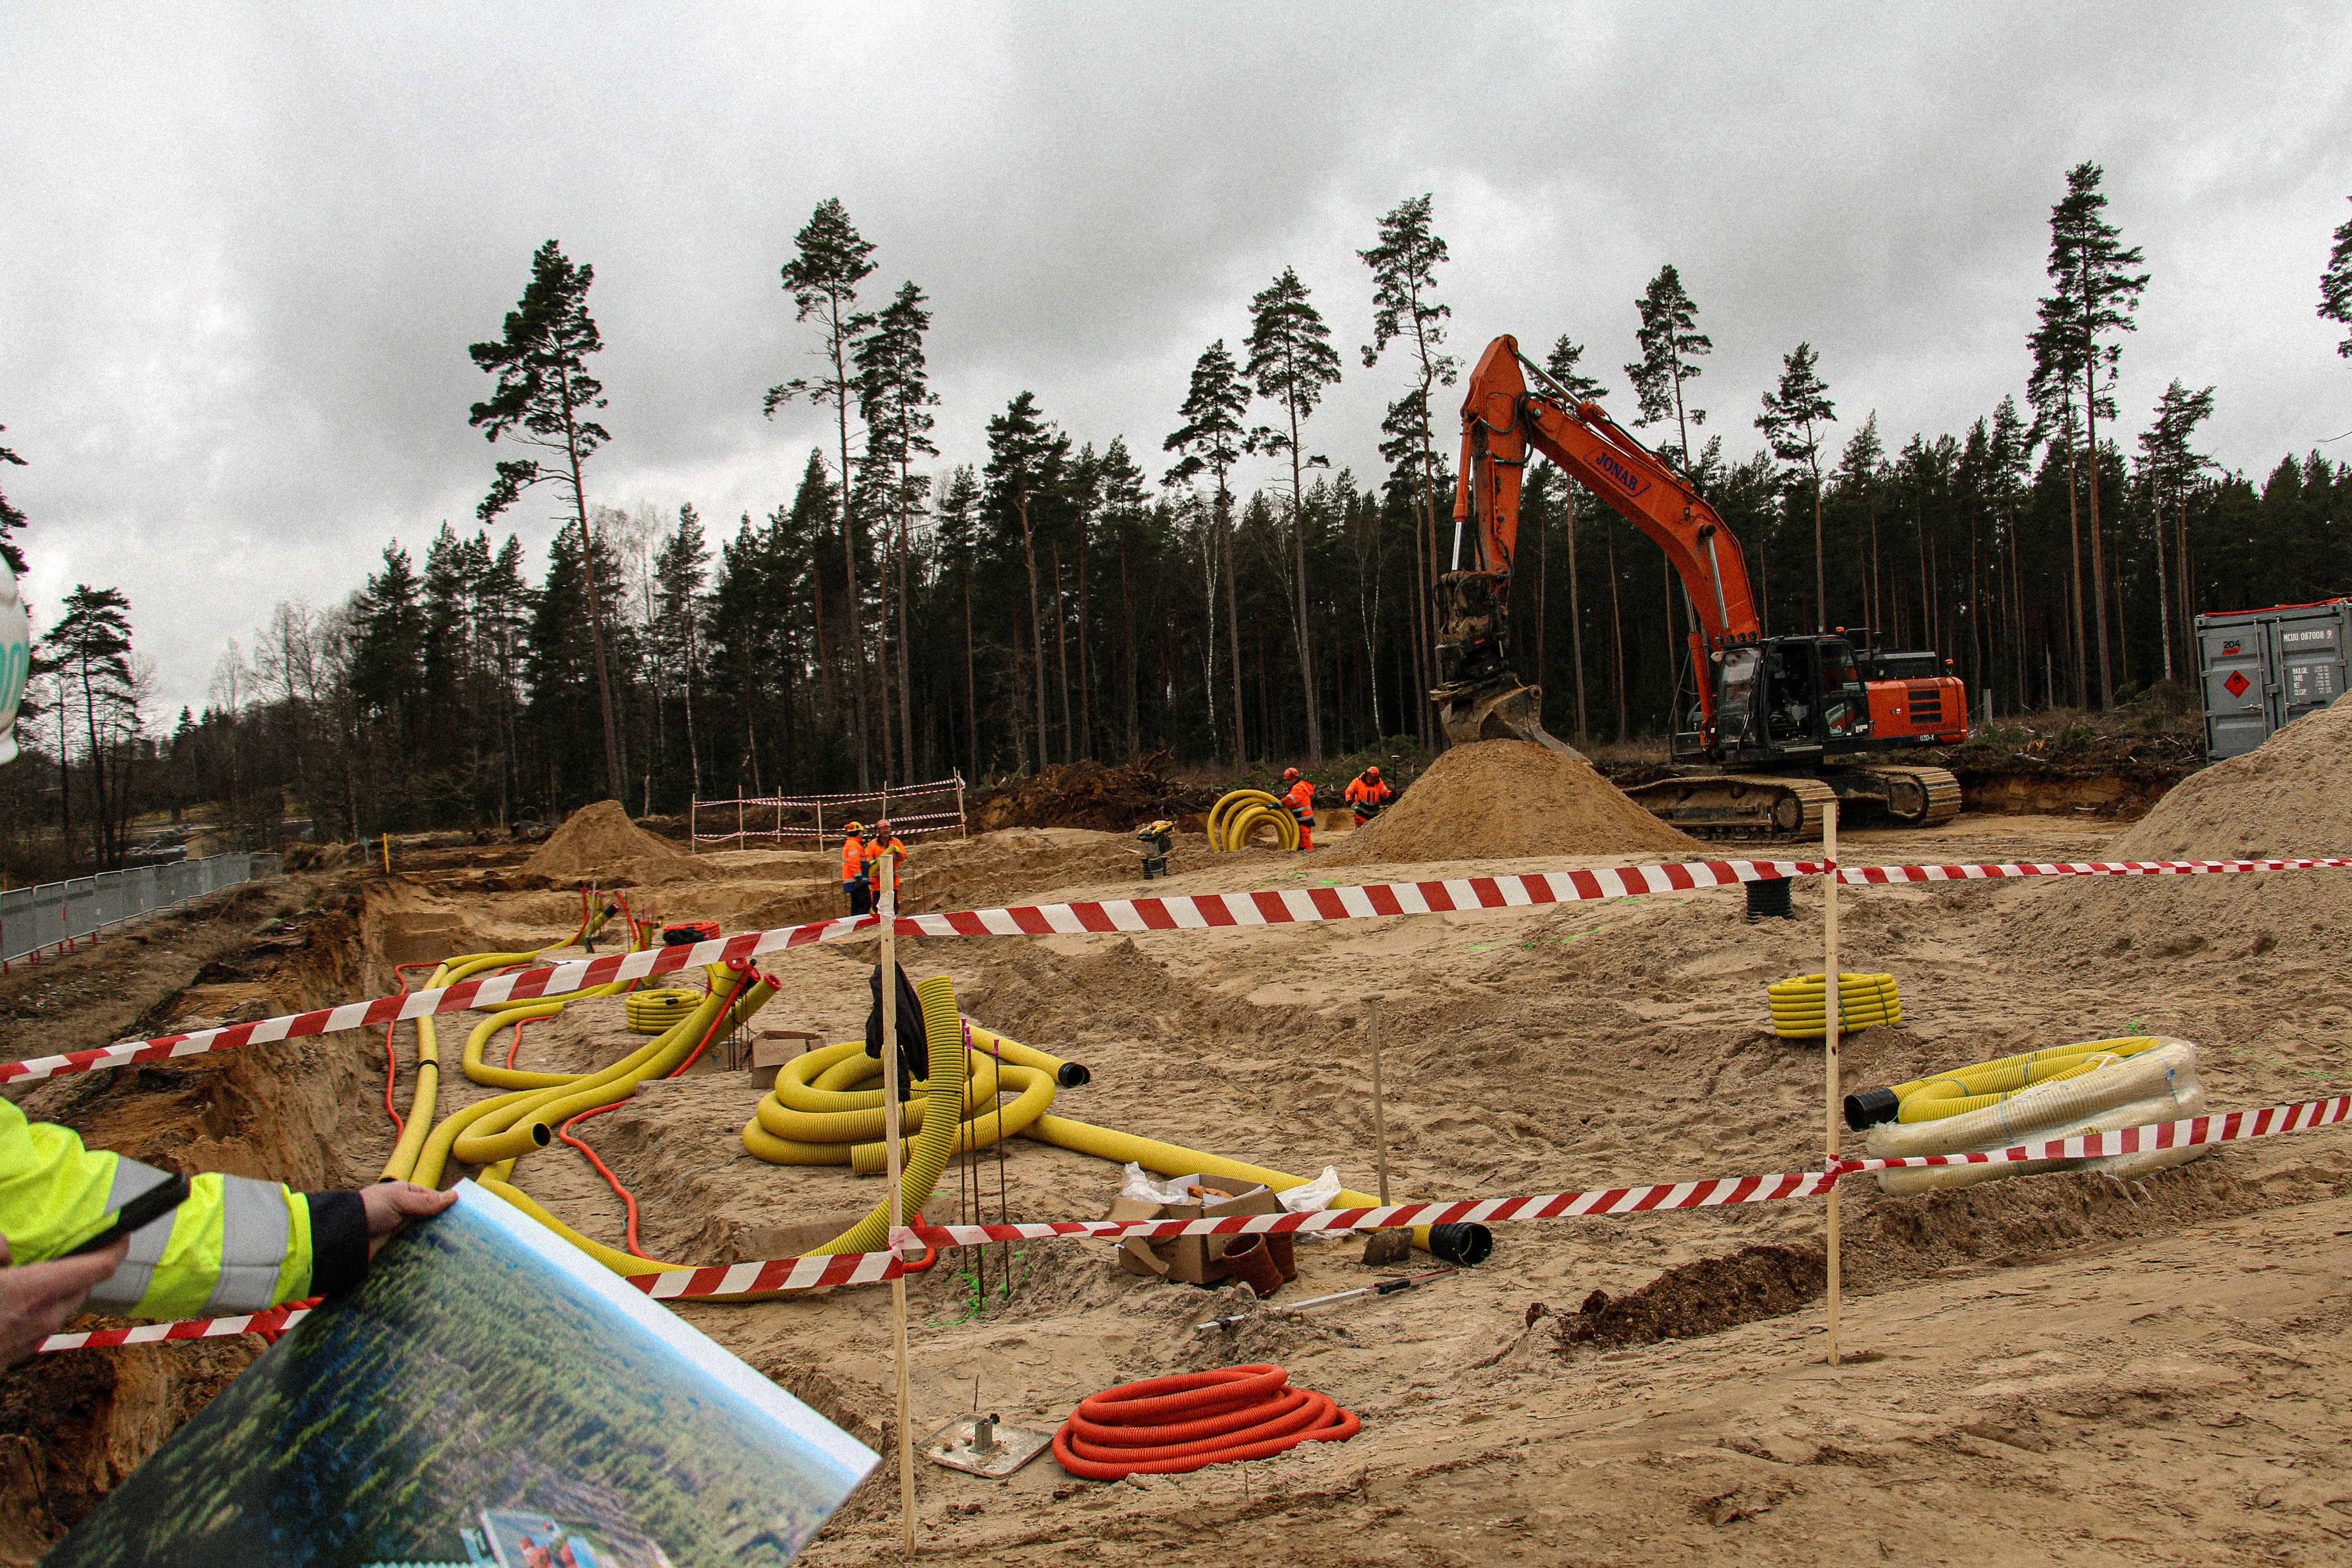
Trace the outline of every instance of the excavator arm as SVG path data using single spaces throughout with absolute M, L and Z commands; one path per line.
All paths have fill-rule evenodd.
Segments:
M 1598 404 L 1528 389 L 1516 339 L 1506 334 L 1491 343 L 1472 374 L 1465 401 L 1460 477 L 1454 506 L 1458 565 L 1439 581 L 1441 685 L 1433 692 L 1455 742 L 1507 735 L 1569 751 L 1539 723 L 1539 689 L 1520 685 L 1504 656 L 1524 469 L 1531 447 L 1566 470 L 1663 547 L 1686 591 L 1700 629 L 1690 639 L 1695 659 L 1760 635 L 1741 549 L 1720 517 L 1672 468 L 1612 421 Z M 1712 718 L 1712 683 L 1698 681 L 1703 710 Z

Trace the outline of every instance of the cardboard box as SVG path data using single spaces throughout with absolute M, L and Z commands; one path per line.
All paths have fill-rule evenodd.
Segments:
M 767 1029 L 760 1032 L 751 1044 L 751 1069 L 755 1072 L 765 1071 L 771 1073 L 814 1046 L 821 1037 L 816 1032 L 793 1029 Z
M 1182 1236 L 1158 1239 L 1131 1237 L 1120 1243 L 1119 1262 L 1128 1272 L 1199 1285 L 1213 1284 L 1230 1277 L 1223 1259 L 1230 1238 L 1223 1236 Z M 1161 1205 L 1121 1197 L 1115 1199 L 1107 1218 L 1123 1221 L 1172 1218 L 1190 1219 L 1282 1213 L 1278 1198 L 1263 1184 L 1241 1190 L 1234 1180 L 1196 1175 L 1181 1179 L 1182 1184 L 1201 1186 L 1219 1201 L 1177 1205 Z

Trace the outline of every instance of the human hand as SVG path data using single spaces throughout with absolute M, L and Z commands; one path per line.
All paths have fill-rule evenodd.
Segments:
M 412 1217 L 425 1217 L 444 1211 L 457 1199 L 456 1191 L 436 1191 L 408 1181 L 382 1182 L 362 1189 L 360 1194 L 367 1219 L 371 1256 Z
M 0 1366 L 11 1365 L 32 1355 L 43 1339 L 55 1331 L 80 1307 L 92 1289 L 114 1272 L 127 1256 L 131 1239 L 125 1237 L 97 1251 L 43 1263 L 13 1268 L 5 1237 L 0 1237 Z

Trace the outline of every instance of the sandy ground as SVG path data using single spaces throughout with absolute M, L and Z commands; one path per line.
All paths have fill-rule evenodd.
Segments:
M 1562 1343 L 1558 1327 L 1592 1290 L 1621 1296 L 1680 1266 L 1762 1245 L 1818 1247 L 1820 1203 L 1504 1227 L 1489 1265 L 1405 1296 L 1203 1340 L 1192 1328 L 1235 1298 L 1118 1274 L 1100 1244 L 1056 1243 L 990 1258 L 988 1310 L 950 1263 L 914 1286 L 917 1434 L 977 1406 L 1043 1429 L 1098 1387 L 1181 1368 L 1273 1360 L 1366 1418 L 1353 1443 L 1142 1486 L 1078 1484 L 1043 1459 L 1005 1485 L 924 1469 L 918 1503 L 930 1549 L 979 1559 L 1238 1563 L 1277 1538 L 1286 1562 L 1644 1562 L 1952 1556 L 1996 1562 L 2326 1559 L 2352 1536 L 2352 1450 L 2326 1411 L 2344 1394 L 2352 1132 L 2234 1149 L 2131 1190 L 2094 1177 L 2034 1177 L 1938 1198 L 1885 1199 L 1863 1184 L 1847 1201 L 1848 1346 L 1874 1360 L 1825 1368 L 1820 1306 L 1717 1331 L 1701 1302 L 1685 1338 L 1610 1350 Z M 1306 1174 L 1336 1163 L 1351 1186 L 1373 1184 L 1362 994 L 1381 991 L 1393 1186 L 1418 1196 L 1499 1194 L 1812 1167 L 1822 1146 L 1819 1051 L 1763 1032 L 1762 985 L 1820 965 L 1818 884 L 1800 889 L 1798 921 L 1744 925 L 1737 890 L 1555 908 L 1192 934 L 907 942 L 909 973 L 950 974 L 970 1015 L 1096 1070 L 1055 1111 Z M 2017 952 L 2003 932 L 2053 890 L 2034 884 L 1848 890 L 1843 897 L 1845 967 L 1897 974 L 1909 1026 L 1858 1036 L 1843 1052 L 1848 1089 L 2062 1041 L 2147 1029 L 2197 1039 L 2217 1107 L 2299 1099 L 2352 1083 L 2352 975 L 2282 952 L 2181 963 L 2158 976 L 2060 952 Z M 711 1073 L 650 1090 L 588 1134 L 637 1192 L 649 1253 L 698 1263 L 752 1256 L 765 1226 L 874 1202 L 878 1185 L 835 1170 L 772 1169 L 743 1155 L 736 1134 L 758 1093 L 746 1073 Z M 871 1290 L 767 1306 L 686 1308 L 691 1321 L 880 1447 L 888 1441 L 886 1293 Z M 953 1165 L 932 1212 L 1047 1219 L 1099 1215 L 1117 1184 L 1103 1163 L 1019 1139 L 1005 1152 Z M 1035 902 L 1135 894 L 1120 837 L 1057 833 L 1025 849 L 940 847 L 929 862 L 988 861 L 951 889 Z M 2096 858 L 2110 829 L 2077 819 L 1962 817 L 1938 833 L 1850 833 L 1847 862 Z M 1269 852 L 1215 858 L 1185 845 L 1162 891 L 1177 893 L 1622 863 L 1623 857 L 1331 868 Z M 871 944 L 836 944 L 777 959 L 789 985 L 761 1020 L 846 1037 L 859 1027 Z M 751 853 L 712 858 L 731 875 L 659 889 L 671 916 L 824 898 L 824 869 Z M 524 1186 L 593 1236 L 618 1241 L 622 1208 L 583 1161 L 559 1146 L 520 1168 Z M 808 1559 L 858 1563 L 892 1555 L 897 1489 L 886 1468 Z M 617 1001 L 528 1032 L 517 1065 L 579 1068 L 617 1048 Z M 555 912 L 544 893 L 459 900 L 485 936 Z M 1363 1282 L 1353 1247 L 1307 1247 L 1300 1297 Z M 1057 858 L 1118 872 L 1047 884 Z M 388 1132 L 380 1115 L 349 1131 L 355 1157 Z M 804 895 L 772 883 L 815 873 Z
M 991 1254 L 984 1306 L 964 1254 L 913 1283 L 915 1431 L 978 1408 L 1042 1429 L 1107 1384 L 1181 1369 L 1272 1360 L 1364 1417 L 1356 1440 L 1140 1485 L 1077 1483 L 1045 1458 L 1003 1484 L 924 1468 L 917 1493 L 923 1552 L 979 1562 L 1559 1563 L 2343 1562 L 2352 1539 L 2351 1129 L 2237 1146 L 2136 1186 L 2063 1173 L 1899 1200 L 1856 1183 L 1845 1201 L 1847 1366 L 1822 1365 L 1819 1201 L 1501 1227 L 1490 1263 L 1411 1293 L 1202 1337 L 1192 1327 L 1238 1298 L 1120 1274 L 1102 1244 L 1055 1242 Z M 1373 1184 L 1363 993 L 1381 991 L 1392 1183 L 1401 1196 L 1495 1195 L 1813 1167 L 1822 1147 L 1820 1052 L 1765 1032 L 1764 984 L 1820 967 L 1820 885 L 1801 886 L 1796 921 L 1744 925 L 1738 892 L 1191 934 L 904 942 L 909 973 L 951 975 L 968 1015 L 1095 1070 L 1055 1111 L 1307 1175 L 1334 1163 L 1352 1187 Z M 2028 1047 L 2144 1030 L 2195 1039 L 2216 1110 L 2310 1098 L 2352 1085 L 2352 970 L 2299 943 L 2211 943 L 2164 961 L 2020 941 L 2053 886 L 1977 884 L 1846 890 L 1843 967 L 1896 975 L 1908 1022 L 1848 1041 L 1844 1089 L 1876 1086 Z M 772 1169 L 744 1154 L 737 1133 L 764 1085 L 719 1070 L 655 1088 L 584 1131 L 637 1194 L 649 1254 L 699 1264 L 751 1256 L 763 1227 L 874 1203 L 880 1184 L 837 1169 Z M 872 1289 L 755 1306 L 687 1306 L 688 1320 L 878 1448 L 888 1445 L 887 1292 Z M 1131 840 L 1062 829 L 918 850 L 917 908 L 1134 896 Z M 368 966 L 560 930 L 572 894 L 488 890 L 470 873 L 406 881 L 372 895 L 362 924 Z M 932 1215 L 1092 1218 L 1109 1203 L 1113 1167 L 1019 1139 L 950 1167 Z M 723 918 L 730 930 L 834 911 L 823 860 L 744 851 L 655 890 L 666 918 Z M 2096 858 L 2112 827 L 2082 818 L 1962 817 L 1932 833 L 1849 833 L 1846 863 Z M 1267 850 L 1213 858 L 1191 838 L 1155 892 L 1226 890 L 1625 863 L 1626 857 L 1328 868 Z M 862 1020 L 870 942 L 800 950 L 771 962 L 788 985 L 758 1022 L 849 1037 Z M 371 1177 L 389 1144 L 378 1038 L 333 1047 L 349 1092 L 319 1131 L 352 1180 Z M 623 1208 L 579 1154 L 559 1144 L 521 1163 L 518 1184 L 586 1233 L 618 1244 Z M 629 1048 L 614 999 L 526 1029 L 516 1065 L 578 1069 Z M 895 1464 L 887 1464 L 806 1556 L 827 1568 L 897 1556 Z M 1559 1334 L 1587 1296 L 1650 1288 L 1672 1338 L 1605 1349 Z M 1781 1304 L 1758 1321 L 1672 1270 L 1738 1255 Z M 1305 1247 L 1295 1299 L 1368 1281 L 1351 1246 Z M 484 1092 L 450 1073 L 444 1112 Z

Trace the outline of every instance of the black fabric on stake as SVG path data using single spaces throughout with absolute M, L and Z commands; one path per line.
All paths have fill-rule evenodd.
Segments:
M 898 1044 L 899 1062 L 899 1099 L 903 1101 L 912 1097 L 916 1079 L 929 1076 L 929 1058 L 926 1026 L 919 999 L 902 965 L 896 969 L 898 1005 Z M 867 1057 L 879 1060 L 882 1055 L 883 1016 L 881 1010 L 881 965 L 876 964 L 869 974 L 869 994 L 871 1000 L 865 1035 Z

